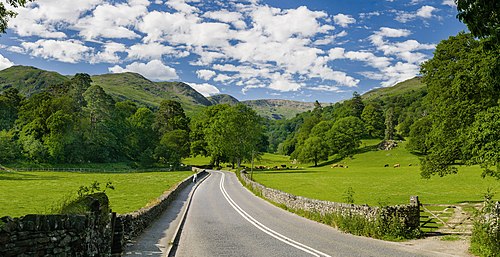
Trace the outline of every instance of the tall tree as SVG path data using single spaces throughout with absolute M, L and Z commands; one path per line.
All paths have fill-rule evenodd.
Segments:
M 494 106 L 498 105 L 500 85 L 500 62 L 498 56 L 500 56 L 500 47 L 492 48 L 484 48 L 482 43 L 474 38 L 471 34 L 461 33 L 441 42 L 437 47 L 433 58 L 424 63 L 421 70 L 424 82 L 428 88 L 427 101 L 430 107 L 430 118 L 432 122 L 432 131 L 426 136 L 434 143 L 428 154 L 422 162 L 422 177 L 428 177 L 435 174 L 444 175 L 451 173 L 456 173 L 457 169 L 453 165 L 458 161 L 463 162 L 470 158 L 463 149 L 464 142 L 462 137 L 465 130 L 474 122 L 476 115 Z
M 349 116 L 338 120 L 333 125 L 327 134 L 327 140 L 330 146 L 331 154 L 338 154 L 343 157 L 349 156 L 351 154 L 358 148 L 361 142 L 361 139 L 364 133 L 364 125 L 362 121 L 358 118 L 353 116 Z
M 457 6 L 458 12 L 457 16 L 461 21 L 465 23 L 473 35 L 480 38 L 492 37 L 497 43 L 500 41 L 500 1 L 494 0 L 455 0 Z
M 319 161 L 326 160 L 328 159 L 328 145 L 324 139 L 317 136 L 310 136 L 304 143 L 300 148 L 300 151 L 297 159 L 302 162 L 313 162 L 315 167 L 316 167 Z
M 361 117 L 365 125 L 366 133 L 370 136 L 374 138 L 379 138 L 383 137 L 384 125 L 384 118 L 382 109 L 379 104 L 373 103 L 368 103 L 364 108 Z
M 394 107 L 389 107 L 386 112 L 385 123 L 385 128 L 386 126 L 385 133 L 385 139 L 388 140 L 393 140 L 395 135 L 395 130 L 396 122 L 394 110 Z
M 18 116 L 18 111 L 22 98 L 19 94 L 18 90 L 14 88 L 10 88 L 0 93 L 0 130 L 9 130 L 13 127 L 16 120 Z
M 175 130 L 179 129 L 184 130 L 189 132 L 189 118 L 185 114 L 184 110 L 179 102 L 171 100 L 165 100 L 160 103 L 159 109 L 155 115 L 155 121 L 153 127 L 158 133 L 161 137 L 166 132 Z

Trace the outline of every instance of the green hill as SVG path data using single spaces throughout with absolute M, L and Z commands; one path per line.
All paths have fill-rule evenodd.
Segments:
M 40 91 L 44 88 L 50 85 L 58 84 L 62 83 L 68 79 L 68 78 L 56 72 L 47 71 L 39 69 L 34 67 L 28 66 L 13 66 L 0 71 L 0 91 L 10 88 L 16 88 L 23 94 L 29 96 Z
M 396 96 L 414 92 L 421 91 L 425 90 L 425 84 L 422 83 L 420 77 L 416 77 L 411 79 L 401 82 L 391 87 L 380 88 L 374 89 L 362 95 L 363 100 L 368 101 L 378 99 L 382 100 Z
M 207 98 L 211 103 L 215 105 L 218 104 L 229 104 L 231 105 L 240 103 L 240 101 L 232 96 L 231 95 L 223 94 L 218 94 L 220 95 L 216 95 L 208 97 Z
M 91 76 L 93 83 L 100 86 L 109 94 L 117 100 L 130 100 L 145 106 L 157 107 L 161 101 L 166 99 L 179 101 L 188 115 L 198 113 L 203 107 L 221 103 L 235 104 L 240 102 L 232 96 L 223 94 L 206 98 L 187 84 L 180 82 L 154 82 L 136 73 L 127 72 L 123 73 L 95 75 Z M 64 76 L 56 72 L 51 72 L 28 66 L 14 66 L 0 71 L 0 91 L 13 87 L 19 89 L 22 94 L 29 96 L 42 90 L 47 86 L 64 82 L 73 76 Z M 253 100 L 242 102 L 255 110 L 259 115 L 273 119 L 293 118 L 297 114 L 313 108 L 313 103 L 308 103 L 284 100 Z

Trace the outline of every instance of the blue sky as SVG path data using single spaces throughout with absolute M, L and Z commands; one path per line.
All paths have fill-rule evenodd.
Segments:
M 204 95 L 223 93 L 232 95 L 241 100 L 270 98 L 306 101 L 334 102 L 350 98 L 354 91 L 364 93 L 374 88 L 390 86 L 418 75 L 420 63 L 430 58 L 438 42 L 467 28 L 456 19 L 456 8 L 452 0 L 221 0 L 39 0 L 17 10 L 19 15 L 10 21 L 8 33 L 0 36 L 0 70 L 13 65 L 29 65 L 66 74 L 81 72 L 92 74 L 115 73 L 128 71 L 137 72 L 154 81 L 184 81 Z

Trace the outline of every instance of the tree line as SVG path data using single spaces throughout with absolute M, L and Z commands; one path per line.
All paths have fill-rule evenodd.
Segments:
M 48 163 L 96 163 L 128 161 L 139 167 L 150 167 L 156 164 L 179 165 L 182 159 L 192 153 L 211 156 L 213 163 L 228 162 L 238 164 L 249 158 L 250 154 L 266 142 L 263 135 L 261 118 L 251 109 L 243 105 L 219 105 L 208 108 L 193 120 L 186 116 L 180 102 L 165 99 L 156 109 L 140 106 L 131 101 L 116 101 L 99 86 L 93 84 L 89 74 L 76 74 L 72 79 L 64 83 L 50 86 L 41 92 L 26 98 L 20 95 L 17 89 L 10 88 L 0 93 L 0 162 L 10 162 L 23 159 L 33 162 Z

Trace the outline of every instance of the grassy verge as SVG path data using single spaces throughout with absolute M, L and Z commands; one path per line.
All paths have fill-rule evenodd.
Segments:
M 0 187 L 1 191 L 0 204 L 0 216 L 11 216 L 16 217 L 31 213 L 48 213 L 52 207 L 59 205 L 61 201 L 75 195 L 80 186 L 84 185 L 88 185 L 95 181 L 105 184 L 106 182 L 111 181 L 116 189 L 106 192 L 110 200 L 111 208 L 118 213 L 125 213 L 133 211 L 145 206 L 150 202 L 179 182 L 191 175 L 191 172 L 154 172 L 132 173 L 93 173 L 59 172 L 0 172 Z
M 304 196 L 309 198 L 339 202 L 343 202 L 345 192 L 351 187 L 354 193 L 353 197 L 356 204 L 383 205 L 408 204 L 410 195 L 418 195 L 422 203 L 435 204 L 453 204 L 465 202 L 478 202 L 482 200 L 482 194 L 488 187 L 495 191 L 500 191 L 500 181 L 489 177 L 483 179 L 480 175 L 482 171 L 478 166 L 468 166 L 459 167 L 459 173 L 455 175 L 450 175 L 443 177 L 433 177 L 429 179 L 421 179 L 420 174 L 418 156 L 409 153 L 405 147 L 407 142 L 403 142 L 396 148 L 389 151 L 373 151 L 373 146 L 379 141 L 369 140 L 363 143 L 360 153 L 338 162 L 349 168 L 332 168 L 332 162 L 326 162 L 317 167 L 313 167 L 306 164 L 298 164 L 298 169 L 263 171 L 254 171 L 253 178 L 258 182 L 268 187 L 280 190 L 296 195 Z M 256 160 L 255 165 L 277 166 L 281 165 L 294 166 L 287 157 L 280 157 L 275 155 L 265 154 L 260 162 Z M 394 164 L 400 164 L 399 168 L 394 168 Z M 389 167 L 384 167 L 387 163 Z

